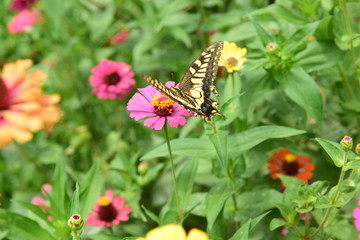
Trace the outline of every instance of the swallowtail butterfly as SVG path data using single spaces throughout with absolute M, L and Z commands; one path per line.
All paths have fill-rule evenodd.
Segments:
M 223 42 L 216 42 L 204 50 L 193 62 L 185 73 L 180 82 L 178 87 L 167 88 L 164 84 L 148 76 L 144 76 L 145 81 L 155 87 L 159 91 L 167 96 L 174 101 L 178 102 L 179 104 L 189 111 L 194 112 L 195 116 L 198 116 L 202 118 L 206 121 L 211 121 L 212 117 L 216 114 L 223 116 L 217 109 L 218 102 L 210 97 L 211 92 L 218 96 L 219 95 L 214 84 L 218 69 L 218 64 L 224 44 Z

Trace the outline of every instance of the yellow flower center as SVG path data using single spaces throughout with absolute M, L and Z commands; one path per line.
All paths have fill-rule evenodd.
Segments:
M 174 101 L 170 99 L 166 96 L 162 94 L 157 94 L 153 97 L 155 98 L 152 98 L 151 103 L 154 107 L 154 110 L 157 115 L 162 116 L 169 116 L 171 115 L 173 111 Z
M 100 206 L 105 207 L 110 205 L 111 203 L 110 199 L 109 198 L 105 196 L 101 196 L 98 202 Z
M 230 57 L 226 60 L 227 64 L 228 65 L 229 65 L 233 67 L 237 66 L 238 64 L 238 60 L 237 59 L 233 57 Z
M 296 160 L 296 156 L 294 154 L 288 153 L 290 154 L 286 154 L 284 158 L 286 162 L 291 163 L 295 161 Z

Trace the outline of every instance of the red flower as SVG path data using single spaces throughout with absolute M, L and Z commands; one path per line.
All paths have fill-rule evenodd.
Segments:
M 278 175 L 281 174 L 295 177 L 305 182 L 306 182 L 314 176 L 312 172 L 315 168 L 315 165 L 312 163 L 310 163 L 311 159 L 309 156 L 297 155 L 291 153 L 287 148 L 284 148 L 279 151 L 273 154 L 273 158 L 268 161 L 269 164 L 267 168 L 271 171 L 270 175 L 272 179 L 278 179 Z

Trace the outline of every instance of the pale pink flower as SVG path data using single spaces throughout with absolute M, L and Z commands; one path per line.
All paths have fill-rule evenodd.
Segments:
M 17 10 L 21 11 L 24 10 L 28 10 L 38 1 L 36 0 L 13 0 L 12 4 L 10 6 L 10 10 Z
M 15 34 L 24 32 L 30 30 L 35 24 L 36 23 L 40 21 L 40 16 L 37 10 L 23 10 L 16 15 L 12 18 L 10 23 L 7 25 L 8 29 L 11 34 Z
M 126 29 L 124 30 L 122 30 L 116 34 L 112 37 L 111 37 L 110 41 L 109 41 L 111 45 L 119 44 L 120 43 L 124 42 L 128 39 L 129 35 L 128 30 Z
M 51 221 L 52 219 L 51 215 L 50 217 L 50 212 L 48 200 L 44 199 L 47 198 L 47 194 L 50 194 L 52 190 L 52 188 L 51 184 L 44 184 L 42 187 L 41 192 L 45 198 L 43 198 L 41 197 L 36 196 L 32 198 L 31 203 L 35 205 L 40 206 L 40 207 L 43 211 L 48 217 L 48 220 Z
M 123 62 L 117 62 L 105 59 L 96 66 L 91 70 L 92 75 L 89 77 L 91 87 L 94 87 L 93 92 L 98 98 L 105 99 L 116 99 L 123 100 L 125 97 L 125 95 L 130 93 L 135 85 L 134 74 L 131 70 L 131 66 Z
M 141 93 L 136 93 L 129 101 L 127 106 L 127 110 L 131 111 L 130 117 L 135 119 L 136 121 L 145 118 L 144 125 L 151 128 L 156 131 L 162 129 L 166 120 L 172 128 L 176 128 L 180 125 L 184 125 L 187 122 L 184 116 L 193 116 L 193 113 L 190 113 L 182 107 L 176 102 L 173 101 L 169 98 L 158 91 L 152 86 L 148 86 L 137 90 Z M 170 81 L 165 84 L 168 87 L 172 87 L 176 84 Z
M 360 208 L 355 208 L 353 211 L 353 217 L 355 218 L 354 223 L 355 226 L 357 230 L 360 230 Z M 360 199 L 358 202 L 358 205 L 360 205 Z
M 105 195 L 99 197 L 97 203 L 94 207 L 89 216 L 86 222 L 86 225 L 94 225 L 100 227 L 111 227 L 111 225 L 118 225 L 122 222 L 129 221 L 129 215 L 132 210 L 129 206 L 125 206 L 126 199 L 119 196 L 121 195 L 114 195 L 112 190 L 107 190 Z

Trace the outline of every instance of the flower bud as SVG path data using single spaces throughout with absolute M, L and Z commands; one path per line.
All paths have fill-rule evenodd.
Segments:
M 274 53 L 277 49 L 278 51 L 278 47 L 279 47 L 277 43 L 273 42 L 271 42 L 267 44 L 266 49 L 268 53 Z
M 75 231 L 73 230 L 79 230 L 83 227 L 84 223 L 84 222 L 80 215 L 79 214 L 75 214 L 71 216 L 68 221 L 68 225 L 71 229 L 71 230 Z
M 360 143 L 358 143 L 355 148 L 355 152 L 360 155 Z
M 347 136 L 345 136 L 340 142 L 340 144 L 342 147 L 344 151 L 349 151 L 351 150 L 353 145 L 353 141 L 351 137 Z
M 138 171 L 141 176 L 145 175 L 148 170 L 149 167 L 147 162 L 143 161 L 141 162 L 140 162 L 137 168 Z

